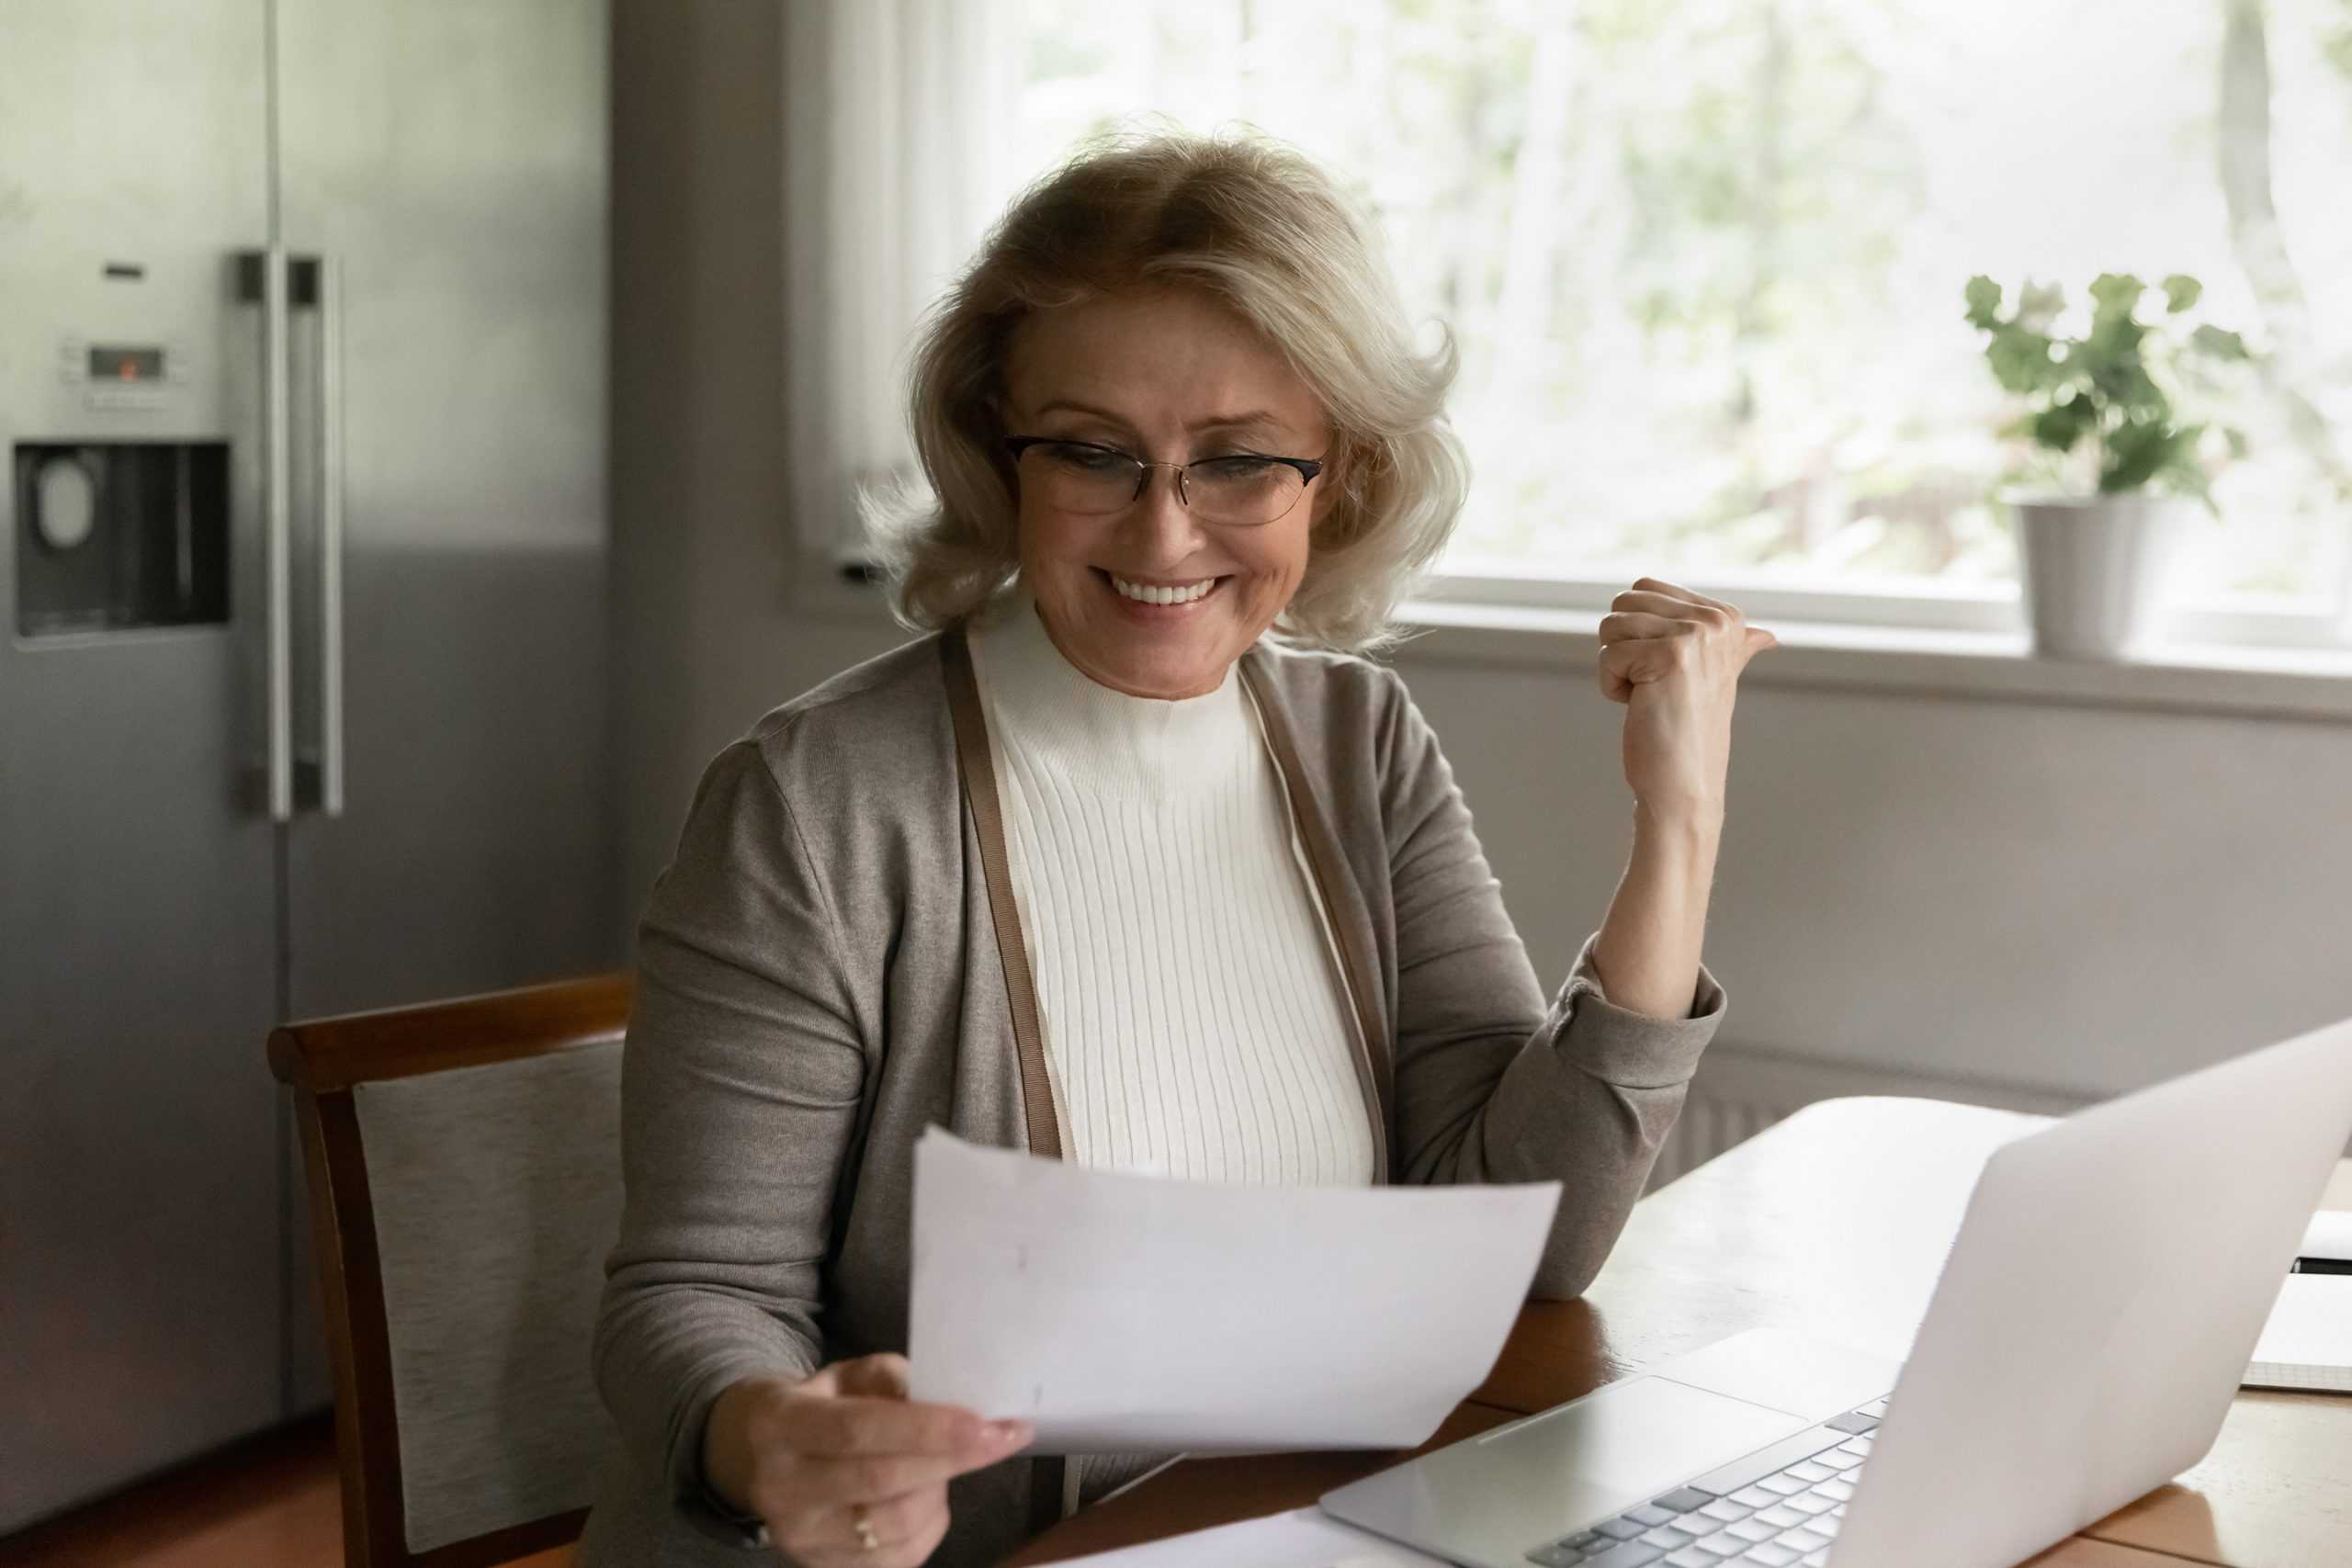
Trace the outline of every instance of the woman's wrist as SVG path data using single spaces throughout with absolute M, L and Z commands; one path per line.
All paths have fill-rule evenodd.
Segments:
M 1595 943 L 1593 961 L 1610 1003 L 1647 1016 L 1675 1021 L 1686 1019 L 1696 992 L 1704 925 L 1721 833 L 1721 816 L 1702 807 L 1660 807 L 1639 802 L 1636 808 L 1634 843 L 1628 864 Z
M 776 1380 L 755 1375 L 739 1379 L 726 1386 L 711 1404 L 705 1424 L 700 1453 L 702 1484 L 708 1500 L 738 1517 L 748 1519 L 756 1516 L 749 1501 L 753 1470 L 753 1450 L 750 1437 L 750 1415 L 765 1384 Z

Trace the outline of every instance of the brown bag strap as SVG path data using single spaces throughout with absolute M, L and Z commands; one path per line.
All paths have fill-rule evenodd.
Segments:
M 991 918 L 1001 958 L 1019 1059 L 1030 1152 L 1042 1157 L 1063 1158 L 1060 1133 L 1048 1075 L 1034 977 L 1023 938 L 1010 876 L 1010 861 L 984 712 L 964 630 L 959 626 L 943 635 L 941 646 L 963 790 L 974 820 Z
M 1000 953 L 1019 1061 L 1030 1152 L 1039 1157 L 1063 1158 L 1059 1128 L 1048 1076 L 1035 984 L 1012 888 L 1009 853 L 983 708 L 964 629 L 956 626 L 942 635 L 941 650 L 963 792 L 974 821 L 992 923 Z M 1062 1456 L 1044 1456 L 1031 1461 L 1028 1531 L 1036 1535 L 1062 1519 L 1068 1460 Z
M 1361 896 L 1341 855 L 1336 837 L 1310 784 L 1284 711 L 1257 663 L 1255 651 L 1245 653 L 1240 661 L 1241 675 L 1255 703 L 1269 746 L 1272 750 L 1347 978 L 1363 1048 L 1356 1066 L 1374 1129 L 1375 1185 L 1389 1181 L 1389 1108 L 1394 1104 L 1393 1054 L 1388 1037 L 1375 1011 L 1373 978 L 1376 971 L 1361 914 Z

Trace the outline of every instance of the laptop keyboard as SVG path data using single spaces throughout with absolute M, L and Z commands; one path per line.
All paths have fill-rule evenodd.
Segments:
M 1600 1524 L 1527 1551 L 1527 1560 L 1544 1568 L 1817 1568 L 1824 1564 L 1871 1447 L 1873 1431 L 1887 1409 L 1883 1398 L 1768 1446 Z

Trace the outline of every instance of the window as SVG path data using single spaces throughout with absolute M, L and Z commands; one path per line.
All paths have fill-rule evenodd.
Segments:
M 2343 149 L 2352 145 L 2352 2 L 2338 0 L 1026 0 L 1026 68 L 1009 156 L 1027 178 L 1091 130 L 1153 110 L 1196 130 L 1244 119 L 1300 145 L 1356 186 L 1379 213 L 1408 306 L 1456 332 L 1464 360 L 1453 412 L 1476 462 L 1476 494 L 1447 565 L 1460 590 L 1576 604 L 1649 570 L 1839 618 L 2000 627 L 2017 623 L 2015 542 L 1992 494 L 2015 455 L 1998 433 L 2007 411 L 1960 310 L 1970 275 L 2063 281 L 2075 299 L 2098 272 L 2194 273 L 2206 283 L 2204 316 L 2276 349 L 2255 387 L 2228 411 L 2252 446 L 2215 485 L 2222 520 L 2197 523 L 2184 581 L 2204 637 L 2310 641 L 2341 639 L 2352 593 L 2352 213 Z

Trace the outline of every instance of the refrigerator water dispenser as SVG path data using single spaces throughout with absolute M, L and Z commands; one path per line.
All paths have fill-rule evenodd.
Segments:
M 17 635 L 29 637 L 149 627 L 226 623 L 229 617 L 229 444 L 62 441 L 17 444 L 12 449 Z

